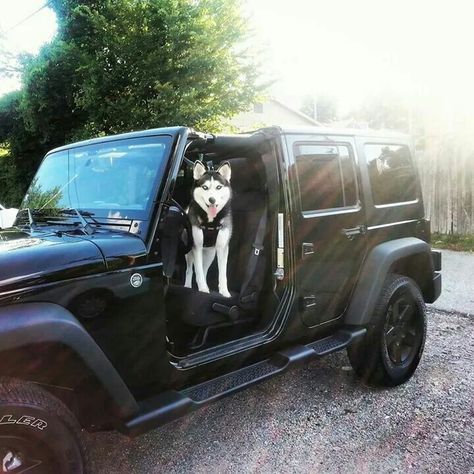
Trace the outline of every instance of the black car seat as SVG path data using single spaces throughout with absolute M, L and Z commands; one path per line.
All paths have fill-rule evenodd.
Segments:
M 167 311 L 171 318 L 178 318 L 190 326 L 201 327 L 236 323 L 255 317 L 260 291 L 264 282 L 265 264 L 265 250 L 264 246 L 267 229 L 268 197 L 265 175 L 263 164 L 259 158 L 228 158 L 232 170 L 231 184 L 233 192 L 232 207 L 233 232 L 230 243 L 228 263 L 228 287 L 232 298 L 226 298 L 217 293 L 217 265 L 215 260 L 209 270 L 207 281 L 211 291 L 207 293 L 200 292 L 195 288 L 186 288 L 181 284 L 170 284 L 166 297 Z

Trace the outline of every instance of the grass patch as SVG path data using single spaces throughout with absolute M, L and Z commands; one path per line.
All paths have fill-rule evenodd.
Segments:
M 433 233 L 431 237 L 432 246 L 438 248 L 460 251 L 474 252 L 474 235 L 467 235 L 447 234 Z

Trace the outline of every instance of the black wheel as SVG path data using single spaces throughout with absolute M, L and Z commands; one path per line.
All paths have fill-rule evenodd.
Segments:
M 30 474 L 72 473 L 76 474 L 88 472 L 86 450 L 80 427 L 74 416 L 63 403 L 44 390 L 33 384 L 10 380 L 0 380 L 0 460 L 2 472 L 9 472 L 17 474 L 26 472 Z
M 394 386 L 404 383 L 412 376 L 420 361 L 424 346 L 427 326 L 424 300 L 418 287 L 414 281 L 407 277 L 393 274 L 387 278 L 375 309 L 369 330 L 364 339 L 348 348 L 348 355 L 352 366 L 357 374 L 367 383 L 382 386 Z

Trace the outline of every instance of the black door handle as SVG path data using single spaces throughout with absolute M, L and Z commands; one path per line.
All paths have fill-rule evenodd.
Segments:
M 304 258 L 310 255 L 314 254 L 315 250 L 314 249 L 314 244 L 312 243 L 303 242 L 302 245 L 302 258 Z
M 367 233 L 367 227 L 364 225 L 359 225 L 359 226 L 352 228 L 346 228 L 342 229 L 342 233 L 350 240 L 352 240 L 355 236 L 359 235 L 363 235 Z

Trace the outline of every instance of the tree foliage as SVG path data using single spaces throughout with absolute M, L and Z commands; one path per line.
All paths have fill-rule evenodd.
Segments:
M 338 118 L 336 101 L 332 97 L 325 95 L 321 95 L 316 98 L 309 96 L 304 97 L 301 109 L 302 112 L 323 124 L 327 124 L 333 122 Z
M 18 180 L 15 164 L 12 157 L 9 153 L 9 149 L 1 148 L 0 144 L 0 194 L 2 197 L 0 203 L 5 205 L 7 207 L 11 207 L 18 204 L 21 200 L 22 197 L 21 192 L 17 184 Z
M 59 208 L 59 204 L 62 198 L 62 192 L 60 187 L 54 187 L 51 189 L 43 190 L 41 185 L 37 182 L 36 177 L 32 182 L 25 197 L 26 207 L 33 209 L 37 209 L 41 210 L 47 208 L 49 212 L 58 208 Z
M 257 84 L 259 73 L 255 58 L 244 46 L 247 32 L 245 20 L 241 14 L 239 3 L 233 0 L 54 0 L 50 3 L 58 16 L 58 33 L 54 40 L 43 48 L 36 57 L 22 59 L 22 91 L 0 100 L 0 143 L 7 143 L 15 164 L 20 187 L 24 190 L 45 151 L 58 145 L 77 139 L 125 131 L 173 125 L 185 125 L 216 132 L 232 115 L 245 109 L 256 100 L 261 90 Z
M 409 128 L 410 112 L 408 104 L 400 97 L 380 96 L 376 96 L 362 104 L 358 109 L 351 112 L 350 116 L 352 120 L 366 123 L 370 128 L 377 129 L 392 129 L 404 132 L 408 132 Z

